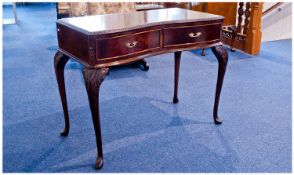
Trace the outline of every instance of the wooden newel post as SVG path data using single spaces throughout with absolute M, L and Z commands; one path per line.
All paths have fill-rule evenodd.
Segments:
M 262 33 L 261 31 L 261 27 L 262 9 L 262 3 L 260 2 L 252 2 L 251 5 L 250 19 L 248 29 L 246 32 L 245 53 L 246 52 L 252 55 L 258 54 L 260 50 L 261 40 Z

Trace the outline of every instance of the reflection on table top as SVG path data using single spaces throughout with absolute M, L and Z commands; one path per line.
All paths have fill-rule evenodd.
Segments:
M 100 15 L 88 16 L 79 17 L 65 18 L 59 20 L 56 22 L 81 31 L 87 34 L 97 34 L 117 32 L 127 30 L 150 26 L 158 24 L 178 23 L 185 22 L 195 22 L 202 21 L 223 19 L 223 16 L 216 15 L 200 12 L 189 10 L 177 8 L 170 8 L 166 9 L 162 9 L 143 11 L 127 13 L 121 13 Z

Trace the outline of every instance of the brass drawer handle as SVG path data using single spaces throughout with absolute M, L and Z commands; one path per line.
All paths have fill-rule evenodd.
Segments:
M 131 48 L 135 47 L 137 43 L 137 41 L 133 41 L 135 42 L 128 42 L 124 45 L 126 45 L 126 47 Z
M 189 33 L 189 36 L 193 38 L 199 37 L 202 33 L 200 32 L 196 32 L 198 33 Z

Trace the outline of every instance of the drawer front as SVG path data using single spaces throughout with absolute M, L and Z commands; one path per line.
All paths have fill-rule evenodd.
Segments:
M 115 36 L 107 38 L 99 39 L 96 40 L 96 58 L 99 59 L 111 59 L 130 56 L 141 53 L 143 54 L 153 50 L 154 49 L 160 48 L 160 30 L 151 30 L 153 31 L 140 32 L 128 35 Z
M 163 29 L 164 39 L 164 47 L 170 47 L 183 45 L 188 45 L 200 43 L 211 42 L 216 41 L 216 42 L 220 41 L 220 39 L 221 23 L 217 24 L 204 25 L 188 26 L 183 26 L 167 28 Z

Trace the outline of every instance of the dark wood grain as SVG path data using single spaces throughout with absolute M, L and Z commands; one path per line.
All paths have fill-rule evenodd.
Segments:
M 202 48 L 211 48 L 218 60 L 219 66 L 214 105 L 213 116 L 215 124 L 221 124 L 222 121 L 218 115 L 218 108 L 220 96 L 228 58 L 227 52 L 220 42 L 220 34 L 223 18 L 219 16 L 209 15 L 182 9 L 174 9 L 170 10 L 154 10 L 147 12 L 133 13 L 110 15 L 103 15 L 92 17 L 87 17 L 71 18 L 57 22 L 59 50 L 55 57 L 55 64 L 56 76 L 58 83 L 63 106 L 66 126 L 63 135 L 67 135 L 69 130 L 68 108 L 67 108 L 63 73 L 65 64 L 69 56 L 85 66 L 83 73 L 96 136 L 97 152 L 96 168 L 101 168 L 103 164 L 102 134 L 101 132 L 99 108 L 99 89 L 110 67 L 118 65 L 128 64 L 142 59 L 148 57 L 165 53 L 174 52 L 175 65 L 174 70 L 174 94 L 173 103 L 179 102 L 178 95 L 178 90 L 181 52 L 187 50 Z M 164 14 L 167 16 L 161 16 L 157 14 Z M 113 19 L 107 21 L 104 19 Z
M 85 68 L 83 71 L 84 81 L 85 79 L 85 84 L 88 96 L 90 108 L 91 110 L 93 123 L 96 137 L 97 151 L 98 153 L 96 161 L 96 168 L 98 169 L 102 168 L 103 164 L 103 157 L 102 140 L 102 136 L 100 123 L 99 104 L 99 91 L 101 84 L 103 81 L 109 70 L 108 68 L 97 69 Z
M 174 69 L 174 92 L 173 103 L 178 103 L 179 99 L 178 101 L 178 87 L 179 75 L 180 65 L 181 53 L 183 52 L 179 51 L 177 52 L 175 52 L 174 55 L 175 68 Z
M 218 74 L 216 87 L 215 98 L 213 113 L 213 116 L 215 124 L 221 124 L 222 122 L 221 118 L 218 115 L 218 111 L 219 101 L 223 83 L 224 78 L 226 70 L 228 59 L 228 55 L 227 51 L 224 46 L 220 45 L 220 46 L 213 47 L 211 48 L 218 61 Z
M 65 126 L 62 132 L 61 131 L 61 136 L 67 136 L 69 132 L 70 125 L 69 120 L 68 108 L 67 103 L 66 92 L 65 88 L 64 75 L 64 68 L 66 64 L 69 59 L 69 57 L 58 51 L 55 55 L 54 58 L 54 63 L 55 73 L 58 85 L 60 95 L 63 109 L 64 113 Z
M 145 31 L 131 34 L 105 38 L 96 40 L 96 59 L 102 59 L 117 58 L 121 57 L 135 55 L 133 54 L 138 53 L 142 54 L 160 47 L 160 30 L 154 30 L 152 31 Z
M 212 41 L 219 41 L 220 36 L 220 32 L 221 23 L 216 23 L 218 24 L 197 25 L 189 26 L 184 25 L 179 27 L 171 27 L 163 29 L 164 38 L 163 39 L 163 43 L 164 47 L 176 47 L 179 45 L 197 44 L 198 43 Z
M 178 51 L 178 49 L 185 50 L 212 47 L 216 45 L 220 45 L 220 32 L 223 19 L 218 20 L 213 20 L 194 22 L 150 26 L 145 28 L 136 29 L 128 31 L 107 34 L 91 35 L 86 37 L 84 33 L 80 32 L 80 33 L 73 28 L 68 27 L 61 24 L 58 25 L 58 32 L 59 50 L 73 58 L 79 62 L 89 67 L 97 68 L 108 67 L 126 64 L 159 54 Z M 126 48 L 125 44 L 128 42 L 134 42 L 134 41 L 138 42 L 137 47 L 131 48 Z M 196 33 L 199 32 L 203 32 L 199 38 L 193 38 L 189 37 L 189 33 Z
M 89 64 L 93 64 L 95 60 L 91 60 L 89 56 L 89 40 L 88 36 L 84 34 L 74 30 L 68 27 L 63 25 L 57 24 L 57 28 L 58 44 L 61 49 L 68 52 L 69 53 L 78 58 L 84 62 L 86 62 Z
M 222 16 L 205 13 L 177 8 L 169 8 L 165 9 L 153 10 L 127 13 L 119 13 L 100 15 L 86 16 L 82 17 L 66 18 L 61 19 L 57 21 L 57 23 L 65 25 L 75 29 L 76 30 L 88 35 L 117 33 L 137 29 L 145 28 L 149 26 L 153 26 L 173 24 L 178 23 L 199 22 L 203 22 L 217 20 L 221 20 L 225 19 Z

